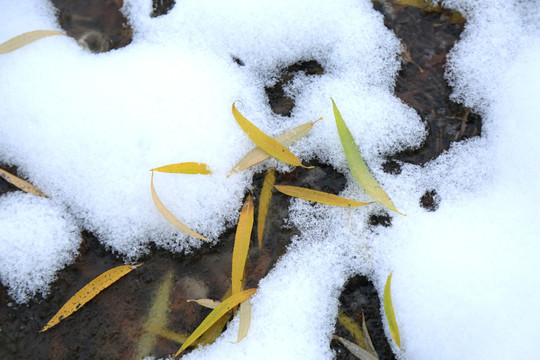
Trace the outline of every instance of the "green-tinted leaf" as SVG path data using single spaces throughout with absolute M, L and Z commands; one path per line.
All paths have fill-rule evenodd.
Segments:
M 249 195 L 246 200 L 241 211 L 240 218 L 237 227 L 233 251 L 231 283 L 232 283 L 232 295 L 242 290 L 244 279 L 245 265 L 249 248 L 254 217 L 253 201 L 252 200 L 251 195 Z
M 157 208 L 162 215 L 172 224 L 177 228 L 183 232 L 189 235 L 205 241 L 210 241 L 210 240 L 187 227 L 186 225 L 181 222 L 166 208 L 159 198 L 156 192 L 154 187 L 153 180 L 154 173 L 152 170 L 151 181 L 151 190 L 152 198 Z
M 257 225 L 258 237 L 258 241 L 259 249 L 262 249 L 262 245 L 265 226 L 268 211 L 272 196 L 272 191 L 275 181 L 275 169 L 271 168 L 266 174 L 260 196 L 259 203 L 258 218 Z
M 166 331 L 169 308 L 170 296 L 173 284 L 173 271 L 169 270 L 165 275 L 154 294 L 150 308 L 148 312 L 141 336 L 139 337 L 135 359 L 141 359 L 150 354 L 156 344 L 156 332 Z
M 383 300 L 384 308 L 387 320 L 389 325 L 390 331 L 394 340 L 398 347 L 400 347 L 400 339 L 399 330 L 396 319 L 392 303 L 391 292 L 391 280 L 392 274 L 391 272 L 387 278 L 384 290 Z
M 54 35 L 65 35 L 60 32 L 48 30 L 38 30 L 34 31 L 27 32 L 10 39 L 5 42 L 0 44 L 0 54 L 8 53 L 20 48 L 26 45 L 42 38 Z
M 207 165 L 203 163 L 189 162 L 185 162 L 183 163 L 179 163 L 167 165 L 152 169 L 151 171 L 156 171 L 168 173 L 196 174 L 201 174 L 205 175 L 213 173 L 207 168 Z
M 80 290 L 67 301 L 61 308 L 44 327 L 40 332 L 44 332 L 57 324 L 62 320 L 66 318 L 79 309 L 85 304 L 92 299 L 102 291 L 127 274 L 142 264 L 136 265 L 127 265 L 119 266 L 105 272 L 94 279 Z
M 361 360 L 379 360 L 378 356 L 375 356 L 364 349 L 362 348 L 358 345 L 350 341 L 339 336 L 334 335 L 333 338 L 339 341 L 348 350 L 356 357 Z
M 185 349 L 189 346 L 196 340 L 208 329 L 225 314 L 242 302 L 250 298 L 256 291 L 256 289 L 250 289 L 237 293 L 233 293 L 230 297 L 226 299 L 217 306 L 205 319 L 189 337 L 178 351 L 173 357 L 176 357 Z
M 300 187 L 280 185 L 281 186 L 275 185 L 274 187 L 279 191 L 287 195 L 310 201 L 336 206 L 351 207 L 357 207 L 366 205 L 371 203 L 361 202 L 345 198 L 332 194 L 314 190 Z
M 368 331 L 367 326 L 365 320 L 364 314 L 362 312 L 362 326 L 364 338 L 364 343 L 366 344 L 365 349 L 372 354 L 378 357 L 378 355 L 375 349 Z
M 47 197 L 43 192 L 30 183 L 0 168 L 0 177 L 18 188 L 23 191 L 34 195 L 43 197 Z
M 253 141 L 263 150 L 270 155 L 281 161 L 294 166 L 299 166 L 307 168 L 313 168 L 304 166 L 298 158 L 284 146 L 269 136 L 259 129 L 240 113 L 236 108 L 234 102 L 232 105 L 232 112 L 235 119 L 242 129 L 250 138 Z
M 341 141 L 347 160 L 350 169 L 355 179 L 366 192 L 383 205 L 389 209 L 394 211 L 402 215 L 396 208 L 388 195 L 381 187 L 371 174 L 360 153 L 352 135 L 346 125 L 333 99 L 332 99 L 334 115 L 335 115 L 337 127 Z
M 292 145 L 302 138 L 313 128 L 314 124 L 323 119 L 321 118 L 313 122 L 306 123 L 278 135 L 273 139 L 286 147 L 288 147 Z M 228 177 L 233 174 L 242 171 L 263 161 L 269 158 L 271 156 L 259 147 L 257 147 L 251 151 L 241 160 L 238 163 L 231 171 L 228 175 Z
M 358 324 L 351 318 L 341 311 L 338 314 L 338 319 L 339 323 L 349 331 L 358 345 L 363 348 L 366 348 L 365 338 L 362 330 Z

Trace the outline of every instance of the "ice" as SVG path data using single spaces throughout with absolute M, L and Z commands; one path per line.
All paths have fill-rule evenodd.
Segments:
M 50 196 L 52 201 L 19 194 L 0 196 L 1 254 L 16 254 L 10 239 L 36 240 L 30 231 L 45 236 L 57 234 L 48 242 L 65 248 L 43 249 L 52 263 L 39 272 L 46 281 L 14 277 L 28 270 L 14 265 L 27 254 L 0 260 L 1 279 L 11 287 L 17 302 L 36 292 L 46 292 L 46 284 L 75 254 L 77 225 L 94 232 L 103 243 L 130 259 L 145 253 L 150 242 L 175 252 L 190 251 L 201 243 L 178 233 L 156 210 L 150 196 L 150 168 L 185 161 L 206 162 L 214 172 L 211 176 L 155 174 L 155 188 L 166 206 L 191 228 L 215 240 L 228 224 L 234 224 L 253 173 L 272 165 L 288 169 L 274 160 L 227 179 L 226 174 L 253 145 L 233 120 L 230 104 L 239 99 L 238 109 L 259 127 L 271 135 L 323 116 L 308 136 L 291 148 L 304 160 L 316 157 L 344 172 L 349 182 L 341 195 L 361 200 L 369 199 L 349 173 L 334 122 L 330 97 L 336 102 L 372 172 L 406 217 L 393 214 L 391 228 L 369 228 L 365 209 L 341 209 L 292 200 L 289 221 L 301 232 L 252 298 L 253 314 L 249 336 L 236 345 L 237 319 L 215 344 L 195 350 L 185 358 L 332 359 L 330 346 L 340 291 L 349 276 L 358 273 L 369 275 L 381 294 L 387 274 L 393 270 L 392 295 L 402 338 L 402 349 L 394 348 L 399 359 L 499 359 L 536 357 L 535 335 L 539 333 L 540 316 L 536 308 L 540 296 L 539 223 L 534 211 L 540 199 L 538 160 L 540 57 L 540 7 L 536 1 L 445 1 L 446 6 L 458 8 L 469 20 L 461 39 L 450 54 L 447 76 L 454 89 L 452 96 L 483 116 L 482 136 L 453 145 L 451 149 L 423 167 L 404 164 L 401 175 L 386 174 L 380 169 L 386 155 L 421 144 L 426 132 L 417 114 L 393 95 L 393 83 L 400 65 L 398 39 L 387 29 L 369 1 L 294 1 L 178 2 L 168 15 L 150 19 L 151 1 L 126 1 L 124 9 L 135 32 L 132 45 L 100 55 L 88 54 L 71 39 L 57 35 L 0 57 L 0 134 L 0 162 L 17 165 L 19 171 Z M 325 70 L 321 76 L 297 77 L 288 89 L 297 102 L 290 118 L 271 114 L 263 88 L 273 83 L 280 69 L 304 60 L 317 60 Z M 37 28 L 58 29 L 49 7 L 41 0 L 7 4 L 0 15 L 0 41 Z M 420 207 L 419 199 L 426 190 L 434 188 L 442 199 L 438 210 L 431 213 Z M 28 218 L 39 219 L 6 235 L 3 228 L 29 222 Z M 369 211 L 384 212 L 380 205 L 372 204 Z M 241 59 L 245 66 L 236 65 L 232 57 Z

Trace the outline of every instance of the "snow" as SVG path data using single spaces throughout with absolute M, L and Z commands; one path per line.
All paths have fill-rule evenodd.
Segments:
M 481 359 L 536 358 L 535 334 L 540 334 L 540 314 L 535 309 L 540 297 L 539 224 L 533 208 L 540 200 L 538 154 L 540 74 L 540 5 L 534 1 L 445 1 L 446 5 L 461 10 L 469 20 L 461 39 L 451 52 L 447 76 L 454 89 L 453 97 L 483 115 L 482 137 L 459 143 L 425 166 L 404 165 L 401 175 L 386 174 L 379 168 L 386 155 L 421 143 L 426 132 L 416 113 L 393 95 L 394 80 L 399 66 L 399 40 L 387 29 L 369 1 L 296 1 L 178 2 L 168 15 L 150 19 L 150 1 L 126 1 L 125 11 L 135 32 L 132 45 L 100 55 L 88 54 L 72 39 L 55 35 L 0 57 L 0 162 L 14 165 L 51 198 L 43 200 L 17 193 L 0 196 L 0 278 L 16 301 L 23 302 L 37 292 L 45 293 L 56 272 L 73 260 L 79 241 L 78 228 L 88 229 L 110 248 L 132 260 L 146 251 L 150 242 L 175 252 L 191 251 L 201 242 L 178 233 L 155 209 L 149 192 L 150 168 L 171 163 L 189 161 L 206 162 L 213 171 L 213 176 L 155 174 L 155 188 L 167 207 L 194 230 L 215 240 L 229 223 L 236 222 L 242 198 L 254 172 L 272 165 L 288 168 L 272 160 L 228 179 L 225 175 L 253 145 L 233 120 L 230 110 L 233 101 L 240 100 L 239 110 L 258 126 L 271 135 L 323 116 L 308 136 L 291 148 L 303 160 L 316 156 L 347 174 L 347 166 L 333 119 L 330 96 L 334 98 L 369 167 L 396 204 L 408 216 L 393 215 L 392 228 L 368 229 L 365 209 L 341 209 L 292 200 L 289 219 L 301 232 L 252 298 L 253 313 L 249 337 L 235 345 L 237 318 L 215 344 L 188 353 L 188 359 L 243 358 L 282 358 L 327 359 L 333 356 L 329 345 L 337 313 L 339 292 L 349 276 L 359 273 L 369 274 L 381 294 L 387 274 L 393 270 L 392 292 L 403 348 L 393 347 L 399 359 Z M 290 119 L 271 114 L 263 88 L 272 82 L 279 68 L 312 58 L 326 69 L 322 76 L 297 78 L 288 90 L 296 96 L 296 105 Z M 59 28 L 46 1 L 35 1 L 2 3 L 0 42 L 26 31 Z M 421 209 L 418 200 L 427 189 L 436 189 L 442 200 L 436 213 Z M 348 174 L 348 185 L 341 195 L 361 200 L 369 199 Z M 246 66 L 238 66 L 231 57 L 240 58 Z

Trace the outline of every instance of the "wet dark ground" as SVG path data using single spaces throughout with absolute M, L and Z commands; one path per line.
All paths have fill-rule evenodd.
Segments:
M 74 263 L 59 273 L 49 296 L 22 306 L 15 305 L 7 294 L 6 288 L 0 285 L 0 359 L 133 359 L 148 309 L 158 284 L 169 269 L 174 270 L 174 285 L 170 300 L 167 330 L 187 334 L 194 330 L 209 312 L 194 303 L 186 303 L 187 299 L 205 297 L 220 299 L 229 286 L 234 229 L 229 229 L 215 246 L 206 245 L 190 256 L 176 255 L 154 248 L 142 260 L 144 264 L 120 280 L 73 315 L 45 333 L 38 332 L 56 311 L 79 289 L 99 274 L 115 266 L 123 264 L 122 260 L 103 247 L 91 233 L 83 232 L 80 253 Z M 389 156 L 383 168 L 388 173 L 400 174 L 402 163 L 408 162 L 421 165 L 435 158 L 453 142 L 479 135 L 481 131 L 481 119 L 469 110 L 449 100 L 450 89 L 444 79 L 444 67 L 447 52 L 459 37 L 464 25 L 463 19 L 445 10 L 428 12 L 422 9 L 394 4 L 390 1 L 374 0 L 374 8 L 383 13 L 385 25 L 394 31 L 404 45 L 404 62 L 396 83 L 395 94 L 418 112 L 430 133 L 422 147 Z M 131 40 L 131 30 L 126 20 L 118 10 L 122 0 L 54 0 L 61 26 L 93 52 L 100 52 L 128 45 Z M 283 194 L 274 192 L 262 250 L 257 249 L 257 241 L 254 234 L 247 264 L 247 288 L 255 287 L 286 250 L 292 236 L 299 231 L 285 225 L 290 199 Z M 384 334 L 379 296 L 368 278 L 358 275 L 348 281 L 340 297 L 341 310 L 360 325 L 363 312 L 373 342 L 381 359 L 395 359 Z M 294 107 L 294 99 L 286 96 L 284 89 L 299 72 L 313 77 L 324 73 L 324 68 L 314 60 L 303 59 L 284 67 L 275 84 L 265 88 L 269 105 L 275 113 L 288 117 Z M 277 174 L 276 183 L 308 187 L 337 194 L 345 185 L 344 177 L 331 167 L 313 160 L 314 170 L 298 168 L 287 174 Z M 175 352 L 181 344 L 160 337 L 150 355 L 164 356 Z M 428 189 L 418 202 L 428 211 L 435 211 L 442 200 L 434 189 Z M 391 226 L 392 215 L 385 213 L 373 213 L 369 218 L 370 227 Z M 154 0 L 153 16 L 165 15 L 174 5 L 174 0 Z M 352 355 L 336 341 L 331 342 L 337 359 L 355 359 Z M 256 208 L 264 174 L 255 174 L 252 192 Z M 0 195 L 17 189 L 0 178 Z M 351 334 L 340 324 L 336 322 L 336 334 L 351 340 Z M 1 168 L 16 174 L 18 169 L 0 164 Z M 239 66 L 243 65 L 241 59 L 235 59 Z

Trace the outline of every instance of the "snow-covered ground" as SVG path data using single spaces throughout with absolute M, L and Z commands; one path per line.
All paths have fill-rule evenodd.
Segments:
M 540 150 L 540 3 L 536 1 L 445 1 L 446 6 L 460 10 L 469 19 L 461 39 L 451 52 L 447 76 L 454 89 L 453 97 L 483 115 L 482 136 L 458 144 L 426 166 L 404 165 L 401 175 L 388 175 L 379 169 L 385 155 L 420 144 L 426 132 L 417 114 L 393 95 L 394 80 L 399 66 L 400 43 L 368 1 L 179 1 L 168 15 L 150 19 L 151 1 L 126 1 L 124 9 L 134 30 L 134 40 L 128 47 L 97 55 L 82 50 L 71 37 L 49 37 L 0 57 L 0 162 L 13 164 L 51 198 L 31 200 L 30 195 L 13 194 L 0 197 L 0 278 L 16 301 L 25 301 L 36 292 L 45 292 L 56 271 L 74 258 L 79 240 L 76 227 L 89 229 L 114 250 L 132 259 L 145 251 L 149 241 L 176 252 L 199 246 L 199 241 L 179 234 L 156 210 L 151 198 L 149 168 L 187 160 L 207 163 L 214 173 L 209 176 L 156 174 L 155 185 L 164 204 L 191 228 L 215 240 L 228 223 L 236 221 L 243 196 L 254 172 L 270 167 L 287 168 L 273 159 L 229 179 L 225 175 L 253 145 L 234 120 L 230 111 L 233 101 L 240 100 L 242 113 L 272 136 L 297 125 L 324 117 L 292 150 L 302 159 L 316 157 L 349 174 L 333 118 L 330 96 L 334 98 L 373 173 L 406 217 L 395 215 L 391 227 L 372 232 L 366 228 L 367 210 L 312 206 L 300 200 L 291 202 L 291 222 L 302 231 L 271 273 L 261 281 L 252 302 L 253 314 L 249 336 L 236 345 L 236 325 L 230 327 L 216 343 L 188 354 L 185 358 L 329 359 L 333 356 L 329 346 L 337 313 L 339 292 L 349 276 L 356 273 L 370 274 L 381 294 L 387 274 L 393 270 L 392 294 L 401 334 L 402 349 L 394 348 L 400 359 L 483 359 L 536 358 L 536 339 L 540 333 L 540 235 L 540 225 L 533 208 L 540 200 L 538 154 Z M 49 4 L 43 0 L 0 3 L 0 43 L 23 32 L 39 29 L 60 30 Z M 296 105 L 290 119 L 272 114 L 263 91 L 281 67 L 313 58 L 323 65 L 326 73 L 317 77 L 297 77 L 289 90 L 296 96 Z M 442 200 L 437 212 L 426 212 L 417 201 L 427 188 L 436 189 Z M 349 175 L 349 185 L 341 195 L 361 200 L 369 199 Z M 234 63 L 233 56 L 242 60 L 245 66 Z

